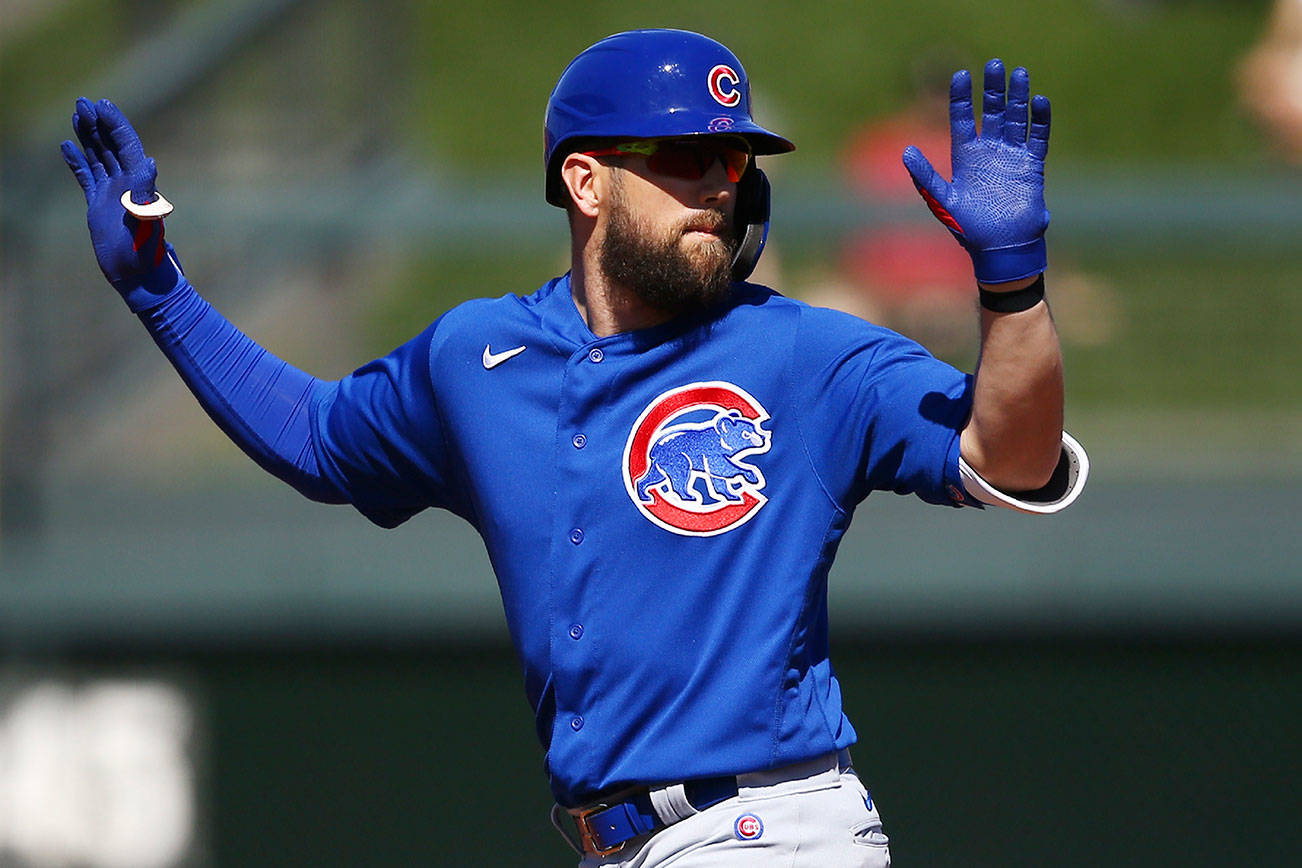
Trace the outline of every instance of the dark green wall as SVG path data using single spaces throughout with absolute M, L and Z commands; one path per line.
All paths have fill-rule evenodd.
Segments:
M 897 866 L 1287 866 L 1302 863 L 1302 837 L 1295 817 L 1302 760 L 1297 722 L 1302 686 L 1302 644 L 1257 642 L 1232 644 L 1059 643 L 838 645 L 838 669 L 861 741 L 854 758 L 885 816 Z M 545 818 L 549 803 L 533 728 L 511 651 L 493 646 L 454 649 L 404 647 L 389 650 L 222 652 L 167 657 L 62 659 L 78 671 L 165 673 L 191 688 L 201 719 L 207 848 L 219 866 L 491 865 L 562 866 L 574 863 Z

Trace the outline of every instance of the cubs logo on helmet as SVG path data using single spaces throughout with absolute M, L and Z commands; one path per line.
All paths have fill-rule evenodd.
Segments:
M 762 427 L 770 416 L 755 398 L 735 384 L 713 381 L 690 384 L 664 392 L 649 403 L 633 425 L 624 451 L 623 470 L 626 491 L 642 515 L 655 524 L 678 535 L 713 536 L 734 529 L 752 518 L 765 504 L 765 477 L 751 459 L 770 451 L 771 433 Z
M 790 141 L 756 124 L 751 114 L 749 79 L 739 58 L 726 46 L 702 34 L 674 29 L 644 29 L 613 34 L 588 47 L 568 64 L 553 88 L 544 116 L 543 157 L 546 174 L 545 191 L 548 203 L 564 208 L 569 198 L 560 174 L 563 161 L 580 141 L 594 139 L 630 141 L 645 138 L 667 138 L 725 132 L 746 138 L 756 156 L 789 152 L 795 147 Z
M 711 95 L 717 102 L 726 107 L 735 107 L 741 102 L 742 94 L 737 88 L 741 78 L 736 71 L 726 64 L 718 64 L 711 69 L 708 75 L 708 84 Z

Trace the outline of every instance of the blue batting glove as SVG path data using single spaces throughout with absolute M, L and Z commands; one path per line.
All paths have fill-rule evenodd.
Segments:
M 87 220 L 96 258 L 103 273 L 136 313 L 149 308 L 178 285 L 181 276 L 170 246 L 164 240 L 162 219 L 142 220 L 129 213 L 120 200 L 125 192 L 130 191 L 132 203 L 146 205 L 157 199 L 156 183 L 157 169 L 154 160 L 146 156 L 139 137 L 120 110 L 107 99 L 94 104 L 83 97 L 77 101 L 72 121 L 79 147 L 71 141 L 63 141 L 61 148 L 64 159 L 84 191 L 87 203 Z
M 950 92 L 950 112 L 952 147 L 952 182 L 941 177 L 917 147 L 911 146 L 903 154 L 903 162 L 932 213 L 946 226 L 972 257 L 977 280 L 989 284 L 1010 282 L 1043 272 L 1048 264 L 1044 236 L 1050 218 L 1043 199 L 1045 157 L 1049 146 L 1050 102 L 1040 94 L 1031 99 L 1029 132 L 1027 121 L 1029 78 L 1025 68 L 1014 68 L 1005 90 L 1005 70 L 1001 60 L 993 59 L 985 66 L 982 126 L 978 137 L 974 120 L 970 76 L 965 69 L 953 74 Z

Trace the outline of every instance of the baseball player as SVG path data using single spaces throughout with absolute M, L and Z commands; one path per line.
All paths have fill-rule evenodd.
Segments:
M 1027 72 L 987 64 L 979 134 L 966 71 L 952 81 L 953 178 L 945 181 L 913 147 L 903 159 L 928 206 L 971 255 L 979 288 L 982 352 L 976 376 L 957 371 L 898 334 L 838 312 L 806 306 L 746 280 L 762 251 L 769 224 L 769 185 L 755 157 L 792 151 L 792 143 L 754 123 L 747 74 L 728 48 L 695 32 L 648 30 L 611 35 L 582 52 L 566 67 L 549 100 L 545 122 L 545 198 L 568 211 L 572 269 L 531 292 L 465 302 L 444 314 L 411 341 L 336 382 L 316 380 L 258 347 L 195 292 L 162 234 L 169 205 L 155 189 L 156 169 L 123 114 L 110 102 L 78 101 L 64 156 L 86 194 L 91 238 L 101 268 L 218 425 L 261 466 L 318 502 L 349 503 L 381 527 L 394 527 L 429 506 L 451 510 L 481 533 L 496 574 L 556 802 L 552 820 L 588 866 L 884 866 L 891 860 L 879 813 L 849 762 L 855 738 L 829 658 L 826 582 L 833 557 L 858 503 L 875 489 L 912 494 L 935 504 L 1055 512 L 1076 499 L 1087 473 L 1086 455 L 1062 429 L 1063 392 L 1058 343 L 1044 297 L 1043 165 L 1049 136 L 1049 101 L 1029 95 Z

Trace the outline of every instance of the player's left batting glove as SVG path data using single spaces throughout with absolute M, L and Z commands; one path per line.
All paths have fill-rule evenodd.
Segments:
M 916 146 L 907 147 L 902 160 L 931 211 L 952 233 L 972 257 L 978 282 L 993 284 L 1013 281 L 1043 272 L 1048 264 L 1044 236 L 1050 218 L 1043 199 L 1044 161 L 1048 148 L 1051 103 L 1041 94 L 1031 99 L 1029 131 L 1027 120 L 1029 78 L 1025 68 L 1014 68 L 1006 88 L 1003 62 L 993 58 L 985 67 L 982 123 L 979 137 L 975 126 L 969 73 L 963 69 L 952 76 L 950 94 L 953 181 L 945 181 Z
M 84 192 L 87 203 L 87 220 L 96 257 L 101 270 L 135 313 L 149 308 L 179 284 L 180 272 L 170 245 L 164 241 L 161 215 L 171 208 L 156 191 L 157 168 L 154 160 L 146 156 L 139 137 L 121 111 L 108 99 L 93 103 L 83 97 L 77 101 L 72 124 L 81 147 L 68 140 L 62 143 L 62 154 Z M 123 201 L 123 194 L 129 194 L 130 211 Z

